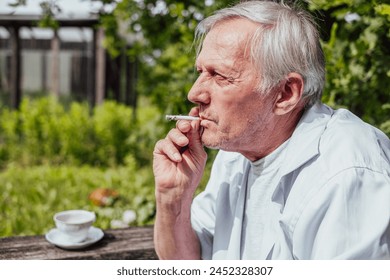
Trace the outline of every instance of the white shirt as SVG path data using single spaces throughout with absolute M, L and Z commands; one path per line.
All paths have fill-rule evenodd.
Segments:
M 263 233 L 267 223 L 269 209 L 272 207 L 272 195 L 280 180 L 279 169 L 284 160 L 285 151 L 288 141 L 286 141 L 270 154 L 263 158 L 254 162 L 249 165 L 247 185 L 246 188 L 245 209 L 245 213 L 243 218 L 243 222 L 241 238 L 241 259 L 258 259 L 263 240 Z
M 390 139 L 380 131 L 365 123 L 348 111 L 343 109 L 335 111 L 324 105 L 318 104 L 309 109 L 301 119 L 286 147 L 285 160 L 280 167 L 280 180 L 272 194 L 258 254 L 258 259 L 390 259 Z M 245 210 L 247 178 L 247 171 L 251 163 L 242 154 L 220 151 L 215 160 L 209 182 L 204 191 L 193 200 L 191 219 L 193 228 L 199 237 L 203 259 L 240 259 L 242 250 L 242 233 Z M 245 244 L 251 244 L 252 240 L 246 239 Z

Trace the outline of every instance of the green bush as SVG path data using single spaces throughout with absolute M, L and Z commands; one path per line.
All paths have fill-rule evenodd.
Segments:
M 157 109 L 149 105 L 138 108 L 137 113 L 138 117 L 134 120 L 132 108 L 112 101 L 108 101 L 91 110 L 87 104 L 73 102 L 68 111 L 59 103 L 50 98 L 41 98 L 33 100 L 23 99 L 19 111 L 13 111 L 5 108 L 0 111 L 0 164 L 4 167 L 12 161 L 25 166 L 41 164 L 68 164 L 110 167 L 123 164 L 129 154 L 133 156 L 138 163 L 148 164 L 154 143 L 162 129 L 158 129 L 158 120 L 162 118 Z
M 136 211 L 137 218 L 131 225 L 143 225 L 152 223 L 155 211 L 154 200 L 154 191 L 151 170 L 147 168 L 139 168 L 134 161 L 130 161 L 124 166 L 104 170 L 94 167 L 59 166 L 55 167 L 44 165 L 27 168 L 9 166 L 7 170 L 0 173 L 0 222 L 0 236 L 29 235 L 43 234 L 54 226 L 52 218 L 53 214 L 59 211 L 70 209 L 85 209 L 93 211 L 97 214 L 97 219 L 94 225 L 104 229 L 111 228 L 111 220 L 120 219 L 126 209 Z M 89 194 L 94 190 L 101 187 L 113 189 L 119 193 L 119 198 L 114 204 L 106 207 L 99 207 L 91 203 L 88 198 Z
M 111 227 L 111 221 L 120 218 L 125 210 L 135 210 L 137 218 L 132 224 L 141 225 L 152 223 L 154 216 L 154 186 L 151 162 L 154 144 L 164 130 L 160 124 L 163 118 L 156 108 L 142 100 L 134 118 L 132 109 L 124 105 L 109 101 L 91 110 L 87 104 L 74 102 L 67 109 L 52 98 L 40 98 L 35 100 L 24 99 L 19 111 L 2 108 L 0 112 L 0 162 L 2 170 L 0 174 L 0 236 L 35 234 L 42 234 L 53 226 L 52 216 L 55 212 L 67 209 L 81 208 L 95 211 L 98 216 L 96 225 L 104 229 Z M 103 207 L 92 204 L 88 197 L 91 192 L 98 188 L 109 188 L 119 193 L 119 198 L 114 204 Z
M 374 0 L 365 1 L 357 0 L 344 0 L 332 1 L 319 0 L 310 2 L 311 9 L 317 12 L 327 20 L 318 23 L 322 26 L 324 36 L 323 45 L 326 57 L 327 78 L 323 101 L 335 108 L 343 107 L 349 109 L 367 122 L 377 126 L 390 136 L 390 51 L 388 44 L 390 37 L 390 5 Z

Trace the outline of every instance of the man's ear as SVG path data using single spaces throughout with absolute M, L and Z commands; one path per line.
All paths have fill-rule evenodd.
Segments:
M 304 83 L 303 79 L 301 75 L 297 73 L 289 73 L 284 81 L 282 82 L 278 92 L 274 107 L 274 113 L 277 115 L 282 115 L 286 114 L 290 112 L 299 105 L 302 98 L 302 94 L 304 87 Z

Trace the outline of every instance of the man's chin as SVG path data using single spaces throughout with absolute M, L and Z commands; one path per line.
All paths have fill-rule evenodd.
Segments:
M 209 133 L 203 133 L 202 138 L 201 136 L 202 143 L 204 146 L 210 149 L 220 149 L 220 142 L 215 139 L 215 137 L 207 137 L 210 135 L 206 135 Z

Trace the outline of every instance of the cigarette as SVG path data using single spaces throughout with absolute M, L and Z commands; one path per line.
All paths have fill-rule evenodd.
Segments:
M 176 115 L 166 115 L 166 120 L 174 121 L 183 120 L 198 120 L 201 118 L 192 116 Z

